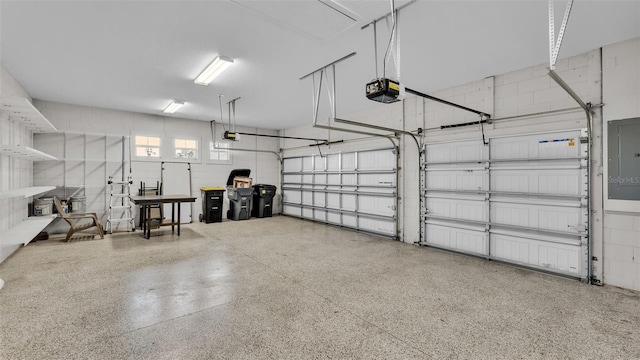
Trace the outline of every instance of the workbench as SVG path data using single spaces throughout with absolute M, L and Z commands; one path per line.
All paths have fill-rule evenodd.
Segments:
M 143 213 L 146 213 L 146 221 L 143 222 L 143 234 L 148 240 L 150 237 L 151 207 L 153 205 L 158 205 L 171 204 L 172 208 L 171 213 L 171 223 L 161 223 L 161 226 L 171 225 L 173 233 L 177 225 L 177 235 L 180 236 L 180 215 L 181 209 L 180 204 L 186 202 L 195 202 L 196 197 L 185 195 L 142 195 L 140 196 L 130 196 L 131 201 L 136 204 L 141 206 Z M 177 223 L 175 219 L 175 205 L 178 204 Z

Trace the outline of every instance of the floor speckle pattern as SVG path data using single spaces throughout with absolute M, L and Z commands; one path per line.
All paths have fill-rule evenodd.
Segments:
M 611 287 L 598 287 L 470 257 L 414 246 L 288 217 L 278 217 L 208 224 L 198 223 L 183 226 L 180 238 L 166 228 L 153 231 L 151 239 L 143 240 L 141 232 L 109 234 L 104 240 L 78 237 L 67 243 L 52 239 L 29 244 L 0 265 L 0 276 L 6 283 L 0 291 L 0 359 L 407 359 L 620 358 L 640 358 L 640 293 Z

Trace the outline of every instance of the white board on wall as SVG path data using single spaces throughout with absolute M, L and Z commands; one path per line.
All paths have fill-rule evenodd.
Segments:
M 163 195 L 190 195 L 190 182 L 189 163 L 163 163 Z M 193 203 L 180 203 L 181 210 L 180 223 L 190 223 L 192 220 L 192 213 L 191 209 Z M 171 220 L 171 204 L 164 204 L 164 218 Z M 177 215 L 178 210 L 176 205 L 175 214 Z

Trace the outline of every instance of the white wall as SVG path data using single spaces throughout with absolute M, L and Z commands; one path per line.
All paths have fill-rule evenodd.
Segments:
M 105 222 L 108 197 L 106 185 L 108 175 L 120 180 L 122 173 L 122 137 L 125 136 L 124 173 L 125 177 L 129 176 L 129 136 L 142 135 L 162 137 L 163 144 L 172 144 L 173 138 L 199 139 L 200 152 L 198 160 L 192 160 L 192 194 L 198 198 L 193 207 L 193 221 L 198 221 L 198 216 L 201 212 L 200 187 L 225 186 L 230 170 L 237 168 L 248 168 L 255 183 L 265 183 L 280 186 L 280 171 L 277 157 L 267 153 L 232 151 L 232 164 L 212 164 L 207 162 L 209 142 L 211 138 L 210 123 L 208 122 L 66 104 L 35 100 L 35 105 L 59 130 L 59 134 L 42 134 L 35 137 L 34 147 L 64 160 L 40 162 L 35 165 L 33 181 L 37 184 L 52 184 L 59 187 L 85 185 L 89 210 L 99 212 Z M 137 192 L 140 180 L 154 186 L 161 179 L 161 161 L 176 161 L 171 154 L 171 146 L 163 147 L 162 157 L 154 160 L 132 158 L 133 193 Z M 240 140 L 232 143 L 232 147 L 278 151 L 278 139 L 242 135 Z M 183 165 L 165 164 L 165 182 L 169 181 L 169 177 L 179 177 L 179 181 L 188 184 L 187 162 Z M 252 128 L 238 128 L 239 131 L 274 135 L 275 131 Z M 222 135 L 222 126 L 218 123 L 216 136 L 220 139 Z M 229 205 L 225 200 L 225 212 Z
M 32 161 L 14 158 L 7 155 L 0 154 L 0 192 L 31 186 L 32 182 Z M 27 217 L 27 211 L 29 199 L 21 198 L 0 199 L 0 234 L 14 226 Z M 10 119 L 8 114 L 0 109 L 0 141 L 4 144 L 32 146 L 31 132 L 19 123 Z M 25 90 L 20 86 L 6 69 L 0 65 L 0 97 L 21 97 L 32 100 Z M 11 254 L 20 247 L 19 245 L 7 247 L 1 246 L 2 242 L 0 238 L 0 262 L 4 261 Z
M 605 190 L 608 182 L 604 181 L 605 191 L 604 201 L 605 205 L 604 222 L 604 283 L 633 289 L 640 290 L 640 201 L 615 201 L 609 200 Z M 608 121 L 640 117 L 640 38 L 608 46 L 603 48 L 603 98 L 605 105 L 603 109 L 603 115 L 605 127 Z M 605 180 L 609 178 L 606 165 L 603 170 Z
M 597 108 L 593 116 L 593 140 L 591 164 L 592 184 L 591 198 L 592 210 L 592 254 L 595 259 L 592 269 L 595 279 L 613 285 L 640 290 L 640 213 L 603 211 L 603 190 L 605 185 L 603 171 L 603 119 L 608 120 L 640 116 L 640 38 L 603 48 L 603 61 L 600 48 L 574 57 L 557 60 L 556 71 L 584 101 L 594 104 L 606 103 L 603 111 Z M 571 97 L 548 76 L 547 64 L 541 64 L 435 92 L 431 95 L 491 114 L 495 122 L 484 126 L 485 136 L 490 137 L 583 128 L 587 126 L 586 114 Z M 342 118 L 404 130 L 427 129 L 422 139 L 427 143 L 482 138 L 479 126 L 440 130 L 439 126 L 479 120 L 477 115 L 421 98 L 409 97 L 401 104 L 385 105 L 372 105 L 371 109 L 355 114 L 337 114 Z M 418 154 L 411 140 L 403 135 L 400 147 L 402 164 L 400 190 L 402 199 L 400 211 L 401 240 L 413 244 L 419 237 L 419 181 Z M 285 130 L 284 135 L 327 137 L 327 130 L 313 129 L 311 125 Z M 374 142 L 349 142 L 332 148 L 336 151 L 360 147 L 376 147 L 380 140 Z M 362 136 L 332 132 L 331 140 L 348 139 Z M 408 74 L 404 74 L 406 86 L 420 91 L 420 84 L 412 84 Z M 286 150 L 284 155 L 315 151 L 308 149 Z M 282 148 L 292 147 L 292 141 L 285 141 Z M 323 147 L 322 152 L 331 151 Z

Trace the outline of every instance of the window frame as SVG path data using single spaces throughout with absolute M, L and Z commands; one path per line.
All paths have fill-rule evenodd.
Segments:
M 133 135 L 133 147 L 132 151 L 133 151 L 132 157 L 137 160 L 150 161 L 161 161 L 163 154 L 163 138 L 161 135 L 141 134 Z M 138 145 L 137 141 L 139 137 L 142 138 L 147 138 L 147 145 L 150 139 L 158 139 L 158 146 L 154 146 L 146 145 L 147 149 L 151 148 L 155 148 L 158 152 L 158 156 L 142 156 L 138 155 L 138 148 L 144 147 L 144 145 Z
M 200 158 L 200 140 L 196 138 L 190 137 L 174 137 L 172 143 L 173 148 L 171 153 L 172 155 L 172 160 L 176 161 L 193 162 L 198 162 Z M 178 157 L 177 152 L 179 150 L 195 150 L 195 157 Z M 195 141 L 195 147 L 191 148 L 192 147 L 186 147 L 188 141 Z M 185 141 L 185 147 L 178 147 L 176 143 L 178 141 Z

